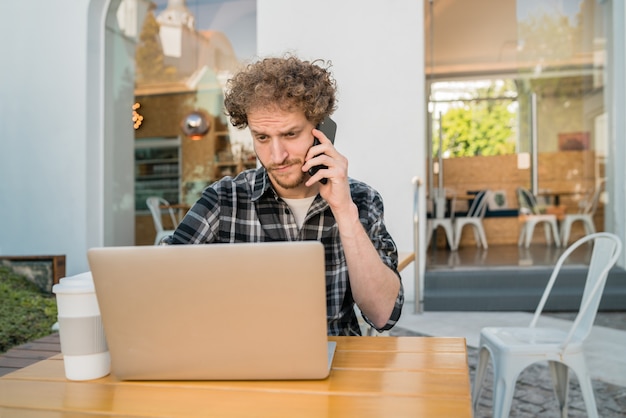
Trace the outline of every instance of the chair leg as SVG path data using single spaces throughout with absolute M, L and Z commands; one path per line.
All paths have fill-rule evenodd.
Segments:
M 477 407 L 480 394 L 482 390 L 482 386 L 484 382 L 485 374 L 489 361 L 490 355 L 489 351 L 484 347 L 480 349 L 478 364 L 475 372 L 474 383 L 472 393 L 473 411 L 476 412 Z
M 509 417 L 513 399 L 514 392 L 517 380 L 521 372 L 529 365 L 529 361 L 520 361 L 513 356 L 509 356 L 506 352 L 502 351 L 493 355 L 493 372 L 494 376 L 493 393 L 493 418 L 505 418 Z
M 445 230 L 448 243 L 449 244 L 452 251 L 456 251 L 458 249 L 457 248 L 454 235 L 452 226 L 448 227 L 444 227 Z
M 550 230 L 551 226 L 549 223 L 550 222 L 543 222 L 544 231 L 546 243 L 548 245 L 550 245 L 552 241 L 551 236 L 552 231 Z
M 592 219 L 584 219 L 583 222 L 584 227 L 586 234 L 590 235 L 596 232 L 595 227 L 595 226 Z
M 569 240 L 571 229 L 572 224 L 571 220 L 566 217 L 566 219 L 562 222 L 561 227 L 561 242 L 563 246 L 567 246 Z
M 523 243 L 525 238 L 526 230 L 526 223 L 523 223 L 520 227 L 520 231 L 518 239 L 518 246 L 522 246 Z
M 433 234 L 433 228 L 432 221 L 428 221 L 427 224 L 427 231 L 426 246 L 430 245 Z M 434 246 L 433 247 L 434 249 Z
M 587 413 L 588 418 L 598 418 L 597 405 L 596 407 L 595 398 L 593 392 L 591 380 L 587 374 L 584 378 L 579 378 L 579 383 L 583 398 L 586 407 Z
M 513 398 L 516 380 L 508 380 L 505 372 L 501 371 L 499 375 L 494 374 L 493 405 L 493 418 L 505 418 L 509 416 Z
M 587 417 L 592 418 L 598 418 L 598 413 L 593 390 L 590 376 L 588 375 L 586 365 L 584 359 L 584 355 L 581 353 L 569 359 L 568 364 L 577 376 L 587 413 Z
M 558 228 L 556 220 L 554 220 L 550 222 L 550 226 L 551 226 L 555 244 L 556 247 L 561 247 L 561 242 L 560 240 Z
M 534 232 L 535 223 L 533 222 L 528 222 L 526 223 L 525 232 L 525 247 L 529 249 L 530 245 Z
M 488 247 L 486 236 L 485 232 L 483 227 L 481 227 L 477 226 L 476 228 L 477 234 L 480 239 L 481 244 L 482 242 L 482 247 L 485 249 L 489 248 Z M 477 241 L 478 243 L 478 238 Z
M 478 232 L 478 228 L 475 224 L 471 224 L 473 234 L 477 249 L 478 248 L 480 248 L 482 244 L 481 243 L 480 237 Z
M 455 223 L 454 228 L 454 243 L 453 247 L 458 249 L 459 245 L 460 245 L 460 241 L 462 234 L 462 232 L 464 225 L 463 225 L 459 223 Z
M 569 383 L 569 368 L 565 364 L 554 361 L 548 361 L 551 375 L 553 381 L 554 389 L 559 405 L 561 416 L 561 418 L 567 418 L 567 407 Z

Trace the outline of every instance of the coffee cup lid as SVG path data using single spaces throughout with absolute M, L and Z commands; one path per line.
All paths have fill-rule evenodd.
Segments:
M 93 282 L 93 278 L 91 272 L 85 272 L 73 276 L 65 277 L 60 279 L 59 283 L 54 285 L 52 289 L 53 293 L 61 292 L 66 293 L 71 293 L 94 292 L 95 290 Z

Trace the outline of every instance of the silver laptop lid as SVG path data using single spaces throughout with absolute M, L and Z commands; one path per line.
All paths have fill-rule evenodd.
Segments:
M 329 373 L 329 360 L 327 343 L 324 248 L 318 241 L 295 242 L 161 246 L 107 247 L 89 249 L 88 256 L 111 357 L 113 374 L 124 380 L 233 380 L 268 379 L 324 379 Z

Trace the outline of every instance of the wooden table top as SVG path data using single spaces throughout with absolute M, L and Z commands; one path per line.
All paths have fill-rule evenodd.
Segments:
M 264 416 L 289 417 L 471 417 L 470 383 L 465 340 L 461 338 L 415 337 L 328 337 L 338 343 L 330 376 L 323 380 L 283 381 L 184 381 L 134 382 L 120 381 L 111 375 L 92 381 L 76 382 L 65 380 L 62 356 L 58 355 L 4 376 L 0 380 L 0 416 L 25 416 L 50 417 L 91 415 L 96 416 L 110 416 L 114 415 L 164 417 L 168 416 L 185 417 L 201 416 L 234 417 Z

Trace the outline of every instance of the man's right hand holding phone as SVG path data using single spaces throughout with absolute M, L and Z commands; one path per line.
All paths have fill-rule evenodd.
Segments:
M 318 144 L 311 147 L 307 154 L 303 170 L 311 173 L 311 169 L 316 169 L 314 174 L 305 182 L 308 187 L 314 186 L 318 182 L 322 183 L 320 190 L 320 194 L 329 204 L 334 213 L 341 208 L 353 204 L 348 181 L 348 160 L 341 154 L 335 148 L 332 141 L 321 131 L 314 128 L 312 132 L 315 137 Z M 325 182 L 321 182 L 322 179 L 329 180 Z
M 333 145 L 334 142 L 337 126 L 335 122 L 328 116 L 327 116 L 316 126 L 316 130 L 323 134 Z M 322 164 L 311 167 L 308 171 L 309 175 L 312 177 L 320 170 L 329 168 L 325 165 Z M 314 147 L 320 144 L 318 137 L 319 133 L 313 133 L 314 141 L 312 146 Z M 323 184 L 327 184 L 327 179 L 328 178 L 324 177 L 319 180 Z M 319 154 L 316 154 L 317 157 Z

